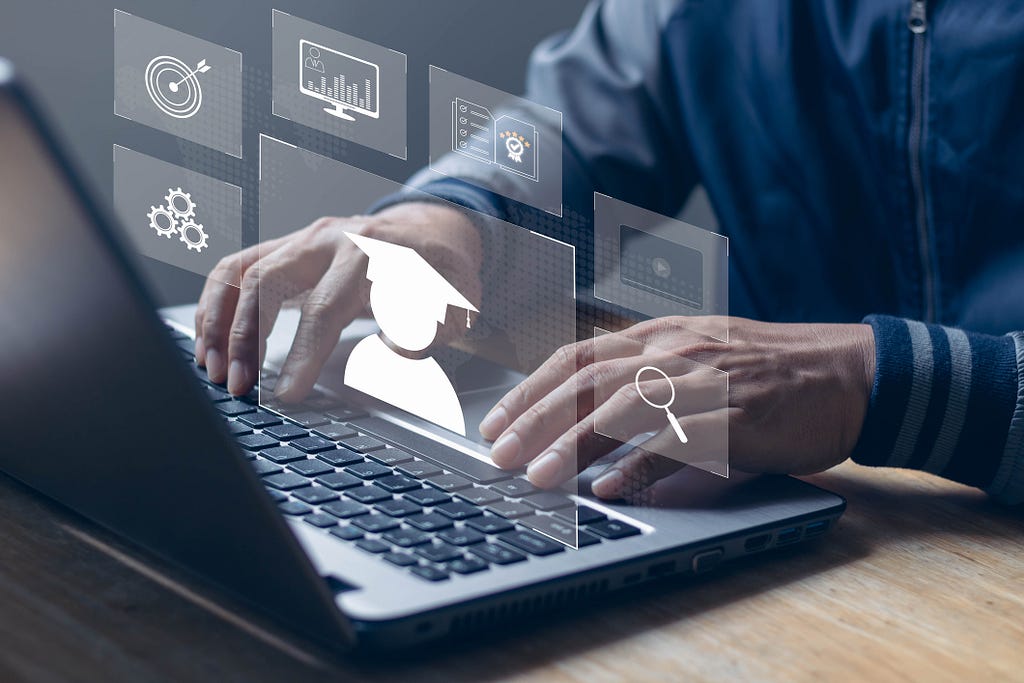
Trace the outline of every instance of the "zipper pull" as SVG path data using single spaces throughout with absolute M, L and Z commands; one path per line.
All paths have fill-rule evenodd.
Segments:
M 908 20 L 908 27 L 911 32 L 915 34 L 923 34 L 927 29 L 926 6 L 926 0 L 913 0 L 910 13 Z

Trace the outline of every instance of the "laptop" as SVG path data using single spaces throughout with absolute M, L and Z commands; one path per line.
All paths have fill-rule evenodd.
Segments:
M 442 638 L 457 638 L 517 617 L 599 601 L 607 594 L 670 575 L 690 576 L 745 557 L 820 536 L 833 526 L 846 506 L 841 497 L 790 477 L 715 476 L 689 466 L 674 477 L 672 499 L 650 508 L 597 501 L 585 495 L 590 471 L 583 473 L 578 497 L 535 490 L 522 476 L 447 446 L 442 435 L 410 426 L 385 410 L 361 411 L 320 392 L 301 412 L 271 410 L 251 397 L 234 398 L 209 380 L 193 360 L 188 310 L 158 312 L 116 226 L 75 172 L 8 64 L 0 61 L 0 292 L 0 384 L 7 393 L 0 416 L 0 470 L 201 579 L 235 595 L 299 634 L 332 648 L 405 648 Z M 578 549 L 559 539 L 577 521 Z

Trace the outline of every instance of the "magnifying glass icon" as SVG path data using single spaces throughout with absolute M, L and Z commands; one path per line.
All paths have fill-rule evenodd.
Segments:
M 635 376 L 634 383 L 638 394 L 645 403 L 654 408 L 665 410 L 668 422 L 677 436 L 681 443 L 686 444 L 688 440 L 686 435 L 676 416 L 670 410 L 670 406 L 674 403 L 675 397 L 675 390 L 674 385 L 671 380 L 665 372 L 658 368 L 653 366 L 644 366 L 639 369 Z M 644 394 L 640 384 L 640 376 L 646 371 L 651 371 L 661 375 L 667 381 L 671 391 L 668 401 L 663 403 L 659 403 L 652 401 Z

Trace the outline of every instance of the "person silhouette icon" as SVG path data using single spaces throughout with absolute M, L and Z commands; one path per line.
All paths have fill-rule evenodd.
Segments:
M 345 233 L 368 257 L 367 278 L 370 282 L 370 309 L 381 332 L 364 338 L 355 346 L 346 363 L 344 378 L 345 385 L 461 435 L 466 436 L 465 416 L 453 383 L 435 359 L 426 352 L 437 336 L 438 323 L 444 322 L 449 305 L 475 312 L 477 308 L 457 290 L 414 249 L 351 233 Z

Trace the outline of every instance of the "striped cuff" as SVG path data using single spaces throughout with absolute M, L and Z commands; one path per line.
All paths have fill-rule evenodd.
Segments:
M 1006 472 L 1005 479 L 1024 488 L 1024 462 L 1019 469 L 1004 464 L 1013 439 L 1024 440 L 1019 431 L 1024 418 L 1018 395 L 1024 396 L 1018 377 L 1018 347 L 1013 336 L 1000 337 L 970 333 L 961 330 L 885 316 L 868 316 L 864 321 L 872 326 L 876 343 L 876 374 L 867 416 L 852 458 L 859 464 L 920 469 L 976 487 L 991 487 L 1000 482 L 996 474 Z M 1017 464 L 1021 456 L 1018 442 L 1012 462 Z M 1017 412 L 1016 431 L 1010 429 Z

